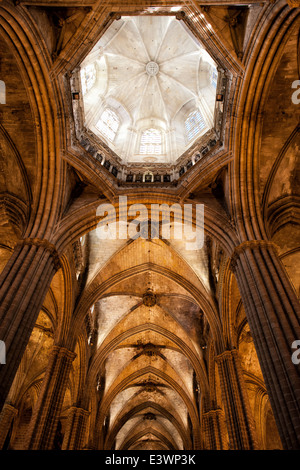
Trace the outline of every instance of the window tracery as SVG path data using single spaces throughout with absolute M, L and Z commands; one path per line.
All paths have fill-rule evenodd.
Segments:
M 97 122 L 96 127 L 101 133 L 111 141 L 113 141 L 115 137 L 118 130 L 120 124 L 120 120 L 117 114 L 112 110 L 108 108 L 106 108 L 103 112 L 101 116 L 99 121 Z
M 205 128 L 206 125 L 204 119 L 199 110 L 196 110 L 189 114 L 186 120 L 185 119 L 185 124 L 186 136 L 189 143 L 201 130 Z
M 96 80 L 96 70 L 94 64 L 90 64 L 85 67 L 81 70 L 81 76 L 82 90 L 84 96 L 90 89 L 91 89 L 94 84 Z
M 153 128 L 150 128 L 142 132 L 140 143 L 140 154 L 147 155 L 157 155 L 162 153 L 162 132 L 157 129 Z

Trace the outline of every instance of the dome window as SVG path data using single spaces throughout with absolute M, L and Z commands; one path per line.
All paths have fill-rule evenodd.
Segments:
M 114 139 L 119 127 L 120 123 L 120 121 L 116 113 L 112 110 L 107 108 L 108 109 L 105 109 L 101 116 L 100 120 L 97 122 L 96 127 L 101 133 L 102 135 L 106 137 L 107 137 L 112 143 Z
M 147 155 L 158 155 L 162 153 L 162 132 L 156 129 L 152 128 L 151 128 L 144 131 L 143 132 L 141 136 L 140 147 L 140 154 Z
M 188 142 L 189 142 L 200 133 L 201 130 L 205 128 L 206 125 L 204 120 L 199 110 L 193 111 L 195 112 L 190 113 L 186 120 L 185 119 L 185 124 L 186 134 Z
M 92 87 L 95 83 L 96 79 L 96 72 L 94 64 L 92 64 L 87 66 L 81 70 L 81 74 L 82 92 L 84 96 Z
M 218 76 L 217 70 L 214 66 L 212 70 L 212 75 L 211 82 L 212 86 L 216 89 L 217 88 L 217 84 Z

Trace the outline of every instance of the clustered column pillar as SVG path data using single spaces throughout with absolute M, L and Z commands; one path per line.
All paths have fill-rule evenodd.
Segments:
M 206 448 L 209 450 L 223 450 L 228 448 L 226 440 L 226 427 L 224 413 L 222 409 L 214 409 L 207 412 L 203 414 L 203 425 L 205 438 Z
M 6 364 L 1 366 L 0 371 L 0 411 L 4 404 L 35 324 L 46 294 L 50 286 L 53 276 L 60 266 L 59 257 L 54 246 L 46 240 L 34 239 L 25 239 L 20 241 L 0 276 L 0 340 L 5 341 L 6 351 Z
M 72 364 L 75 357 L 75 353 L 63 347 L 58 346 L 54 346 L 51 353 L 48 365 L 39 395 L 38 399 L 33 411 L 33 415 L 29 426 L 26 444 L 26 449 L 31 450 L 51 450 L 56 432 L 58 421 L 61 411 L 64 397 Z
M 18 413 L 18 409 L 13 406 L 13 405 L 6 403 L 5 403 L 2 410 L 0 414 L 0 450 L 3 449 L 4 444 L 7 436 L 9 432 L 12 422 L 14 418 Z
M 62 450 L 82 450 L 83 442 L 85 434 L 89 412 L 79 407 L 71 407 L 68 417 L 66 429 L 62 446 Z
M 258 448 L 253 417 L 250 407 L 249 401 L 239 357 L 237 350 L 227 350 L 216 357 L 220 378 L 220 382 L 222 398 L 224 405 L 230 443 L 231 448 L 235 450 L 250 450 Z
M 231 266 L 237 281 L 258 356 L 273 410 L 284 449 L 300 449 L 300 372 L 299 365 L 293 364 L 291 356 L 293 352 L 291 348 L 294 341 L 300 338 L 300 308 L 299 301 L 276 251 L 274 244 L 263 240 L 256 241 L 246 241 L 236 248 L 232 258 Z

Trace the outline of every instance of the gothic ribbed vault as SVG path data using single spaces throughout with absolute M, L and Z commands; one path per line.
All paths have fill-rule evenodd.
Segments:
M 217 65 L 202 45 L 175 16 L 136 16 L 119 18 L 113 22 L 81 64 L 81 85 L 85 118 L 85 126 L 106 142 L 121 158 L 124 162 L 174 162 L 197 139 L 215 125 L 214 118 L 215 97 L 218 78 Z M 143 145 L 146 136 L 143 134 L 149 129 L 153 131 L 148 136 L 148 141 Z M 151 137 L 153 137 L 152 147 L 150 143 Z

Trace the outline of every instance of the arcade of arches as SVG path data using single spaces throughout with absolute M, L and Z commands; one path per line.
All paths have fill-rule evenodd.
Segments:
M 6 345 L 0 371 L 0 448 L 16 450 L 183 450 L 300 449 L 300 366 L 292 358 L 294 341 L 300 340 L 299 316 L 300 270 L 299 138 L 300 14 L 299 0 L 218 0 L 154 1 L 0 0 L 0 216 L 0 339 Z M 204 246 L 191 250 L 174 235 L 172 213 L 170 238 L 145 236 L 101 240 L 97 232 L 99 204 L 111 204 L 118 212 L 119 196 L 127 197 L 128 210 L 133 204 L 150 204 L 204 205 Z M 94 122 L 109 115 L 96 134 L 88 122 Z M 140 134 L 148 136 L 147 148 L 133 144 Z M 154 153 L 150 138 L 162 135 Z M 175 42 L 178 29 L 189 36 Z M 93 70 L 80 75 L 86 62 Z M 185 142 L 185 125 L 192 130 Z M 137 50 L 143 44 L 145 60 Z M 193 215 L 194 230 L 198 222 Z

